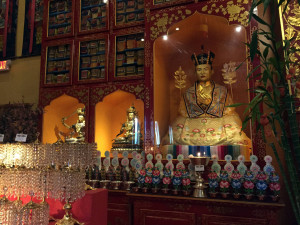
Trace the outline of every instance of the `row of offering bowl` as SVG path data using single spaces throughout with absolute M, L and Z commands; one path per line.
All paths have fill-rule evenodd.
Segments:
M 90 180 L 87 182 L 91 187 L 96 188 L 110 189 L 115 190 L 127 190 L 127 191 L 131 190 L 131 186 L 136 182 L 130 181 L 119 181 L 101 180 L 102 181 L 96 180 Z

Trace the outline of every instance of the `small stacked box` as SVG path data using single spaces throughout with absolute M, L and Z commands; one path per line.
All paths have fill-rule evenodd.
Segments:
M 122 25 L 138 21 L 143 21 L 144 19 L 144 0 L 116 0 L 116 25 Z
M 105 77 L 106 70 L 105 72 L 106 59 L 105 55 L 106 51 L 106 43 L 105 39 L 99 39 L 101 40 L 97 40 L 82 42 L 80 44 L 80 67 L 79 80 L 100 79 L 106 78 Z
M 70 81 L 70 76 L 69 72 L 70 68 L 70 44 L 65 44 L 67 45 L 62 45 L 58 46 L 48 47 L 47 58 L 46 80 L 46 84 L 67 83 Z
M 57 1 L 55 0 L 51 0 L 49 4 L 49 17 L 48 36 L 53 36 L 67 34 L 71 32 L 72 10 L 72 0 L 61 0 Z
M 118 36 L 116 39 L 116 77 L 141 76 L 145 75 L 144 74 L 144 36 L 144 33 L 134 34 L 123 36 Z
M 102 0 L 82 0 L 81 3 L 81 31 L 96 29 L 100 29 L 106 27 L 107 18 L 107 14 L 106 10 L 107 6 L 107 3 Z

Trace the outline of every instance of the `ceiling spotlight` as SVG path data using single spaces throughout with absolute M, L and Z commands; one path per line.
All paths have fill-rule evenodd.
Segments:
M 163 40 L 168 40 L 168 36 L 166 35 L 164 35 L 163 38 Z
M 141 41 L 144 41 L 144 38 L 142 38 Z
M 242 26 L 239 26 L 235 28 L 236 32 L 240 32 L 242 28 L 240 27 Z
M 177 27 L 174 29 L 178 31 L 179 29 L 179 27 Z

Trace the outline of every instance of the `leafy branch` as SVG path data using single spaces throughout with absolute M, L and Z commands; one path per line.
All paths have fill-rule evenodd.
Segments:
M 251 38 L 251 42 L 246 44 L 249 49 L 249 54 L 248 58 L 253 62 L 258 58 L 261 63 L 248 73 L 247 78 L 255 80 L 255 86 L 252 90 L 255 96 L 248 105 L 244 113 L 246 116 L 243 122 L 242 129 L 245 129 L 251 119 L 254 127 L 255 124 L 257 130 L 262 130 L 264 140 L 266 141 L 273 150 L 279 166 L 290 200 L 297 223 L 300 225 L 300 146 L 296 115 L 295 100 L 291 85 L 296 78 L 295 74 L 297 63 L 292 59 L 292 55 L 300 50 L 293 46 L 295 39 L 292 37 L 283 41 L 276 35 L 275 29 L 278 24 L 279 19 L 277 13 L 282 6 L 283 14 L 292 0 L 281 0 L 278 2 L 275 0 L 254 0 L 252 3 L 249 16 L 249 23 L 252 19 L 265 26 L 268 30 L 258 29 L 254 31 Z M 263 4 L 264 13 L 269 8 L 272 13 L 270 22 L 265 21 L 264 19 L 255 14 L 254 9 Z M 286 174 L 281 160 L 278 153 L 279 151 L 283 151 L 287 167 L 288 174 Z M 261 110 L 262 104 L 269 108 L 270 113 L 263 113 Z M 263 46 L 263 50 L 260 50 L 259 45 Z M 298 5 L 300 5 L 300 0 L 298 0 Z M 280 147 L 278 151 L 276 146 Z

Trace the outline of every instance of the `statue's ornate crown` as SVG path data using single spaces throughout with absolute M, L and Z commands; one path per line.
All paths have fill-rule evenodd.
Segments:
M 202 64 L 209 64 L 211 65 L 215 57 L 215 54 L 209 50 L 208 51 L 204 51 L 203 45 L 202 47 L 202 52 L 196 56 L 195 52 L 191 57 L 195 65 L 196 66 Z
M 132 107 L 128 108 L 127 112 L 130 113 L 136 113 L 136 110 L 134 106 L 130 106 Z
M 80 115 L 85 116 L 85 108 L 78 108 L 77 110 L 77 114 Z

